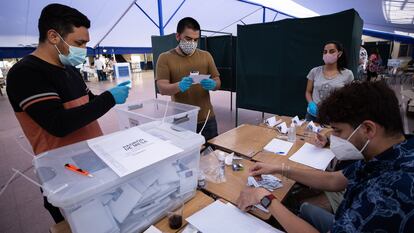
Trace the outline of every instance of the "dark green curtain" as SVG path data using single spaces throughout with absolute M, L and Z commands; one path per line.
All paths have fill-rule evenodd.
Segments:
M 237 56 L 237 107 L 277 114 L 305 116 L 306 110 L 305 90 L 307 81 L 306 76 L 312 68 L 323 64 L 322 55 L 324 43 L 331 40 L 338 40 L 344 45 L 350 68 L 356 75 L 363 22 L 356 11 L 352 9 L 342 12 L 325 16 L 301 19 L 288 19 L 270 23 L 247 25 L 238 25 Z

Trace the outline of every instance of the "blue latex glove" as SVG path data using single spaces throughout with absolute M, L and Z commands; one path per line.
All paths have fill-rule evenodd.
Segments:
M 121 104 L 125 103 L 129 93 L 129 89 L 131 89 L 126 85 L 130 84 L 130 81 L 126 81 L 108 90 L 112 95 L 114 98 L 116 104 Z
M 216 81 L 212 79 L 202 79 L 200 83 L 202 87 L 206 90 L 214 90 L 216 86 Z
M 191 86 L 193 82 L 193 79 L 190 77 L 184 77 L 179 83 L 179 88 L 181 92 L 184 92 L 188 90 Z
M 311 113 L 311 115 L 316 117 L 318 112 L 318 107 L 316 103 L 312 101 L 308 103 L 308 107 L 307 110 L 310 115 Z

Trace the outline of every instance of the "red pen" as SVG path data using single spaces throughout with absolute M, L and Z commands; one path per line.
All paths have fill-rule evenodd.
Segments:
M 69 165 L 68 163 L 64 165 L 67 169 L 82 175 L 90 177 L 94 177 L 87 171 L 83 170 L 79 168 L 74 165 L 70 164 Z

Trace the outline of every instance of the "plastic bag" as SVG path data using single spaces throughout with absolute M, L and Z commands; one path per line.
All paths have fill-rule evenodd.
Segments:
M 223 161 L 220 161 L 218 156 L 220 156 L 210 147 L 206 148 L 201 155 L 200 166 L 200 170 L 204 175 L 206 180 L 210 182 L 217 183 L 222 183 L 226 181 L 225 174 L 225 168 L 224 159 L 223 157 Z

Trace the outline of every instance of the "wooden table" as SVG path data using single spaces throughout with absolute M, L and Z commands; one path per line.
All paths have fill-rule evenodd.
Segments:
M 187 225 L 187 221 L 185 219 L 202 209 L 214 202 L 213 198 L 210 197 L 198 190 L 194 198 L 189 201 L 184 205 L 183 214 L 183 224 L 181 228 L 180 229 L 174 230 L 169 227 L 168 219 L 169 218 L 165 217 L 157 223 L 155 224 L 155 228 L 156 227 L 164 233 L 171 233 L 178 232 L 182 229 Z
M 247 179 L 249 175 L 249 170 L 254 164 L 254 162 L 244 159 L 239 161 L 244 167 L 244 171 L 233 171 L 231 166 L 226 166 L 225 171 L 226 182 L 222 183 L 215 183 L 207 181 L 206 184 L 205 190 L 210 193 L 218 197 L 235 204 L 239 196 L 241 191 L 247 186 Z M 273 192 L 277 199 L 283 201 L 286 196 L 295 182 L 280 175 L 275 175 L 282 180 L 283 186 Z M 255 209 L 251 212 L 258 217 L 265 220 L 269 219 L 271 215 L 260 210 Z
M 264 151 L 260 152 L 253 157 L 253 161 L 261 162 L 269 164 L 279 165 L 284 164 L 288 166 L 293 167 L 307 169 L 315 169 L 313 168 L 305 165 L 289 160 L 290 157 L 295 153 L 303 146 L 305 142 L 311 143 L 313 139 L 309 137 L 305 137 L 297 135 L 297 139 L 296 142 L 295 142 L 287 155 L 280 155 L 269 152 Z
M 256 154 L 262 150 L 264 146 L 268 143 L 274 138 L 280 135 L 275 129 L 265 127 L 246 124 L 243 124 L 236 128 L 226 132 L 208 141 L 208 143 L 212 145 L 221 150 L 229 152 L 234 152 L 239 155 L 249 158 L 251 158 Z
M 155 227 L 162 231 L 164 233 L 173 233 L 178 232 L 185 227 L 188 223 L 184 220 L 190 216 L 214 202 L 212 198 L 199 191 L 197 191 L 195 196 L 190 200 L 184 204 L 183 215 L 183 224 L 181 228 L 176 230 L 169 228 L 168 219 L 165 217 L 155 224 Z M 64 221 L 54 225 L 50 229 L 50 233 L 71 233 L 71 229 L 66 221 Z

